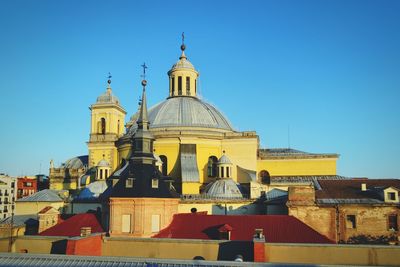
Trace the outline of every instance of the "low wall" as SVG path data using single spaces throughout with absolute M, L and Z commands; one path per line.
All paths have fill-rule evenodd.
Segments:
M 102 243 L 102 250 L 97 253 L 106 256 L 134 257 L 147 258 L 178 259 L 192 259 L 196 256 L 200 256 L 207 260 L 233 260 L 234 256 L 241 253 L 246 261 L 253 261 L 253 242 L 235 241 L 208 240 L 168 239 L 138 238 L 120 238 L 99 236 L 98 242 Z M 264 249 L 266 262 L 276 263 L 321 264 L 344 265 L 365 265 L 400 266 L 400 246 L 383 246 L 349 245 L 303 244 L 288 244 L 264 243 Z M 43 253 L 41 254 L 65 254 L 68 241 L 65 237 L 53 237 L 25 236 L 16 238 L 13 247 L 13 252 Z M 7 252 L 8 248 L 8 239 L 0 239 L 0 252 Z M 83 244 L 89 247 L 93 245 L 98 246 L 98 243 L 94 242 L 93 244 Z
M 265 256 L 267 262 L 278 263 L 293 263 L 316 264 L 349 265 L 369 265 L 392 266 L 400 266 L 400 246 L 378 246 L 356 245 L 330 245 L 308 244 L 283 244 L 265 243 Z
M 102 256 L 114 256 L 137 257 L 154 258 L 177 259 L 192 259 L 196 256 L 201 256 L 208 260 L 218 260 L 219 241 L 195 240 L 165 239 L 141 238 L 104 238 L 103 249 Z

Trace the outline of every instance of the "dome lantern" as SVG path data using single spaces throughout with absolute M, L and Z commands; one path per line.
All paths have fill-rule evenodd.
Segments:
M 197 93 L 197 81 L 199 74 L 195 69 L 191 62 L 187 58 L 185 54 L 186 45 L 184 43 L 184 35 L 182 32 L 182 42 L 181 49 L 182 53 L 178 60 L 172 67 L 168 72 L 169 80 L 169 97 L 188 96 L 192 97 L 196 97 Z

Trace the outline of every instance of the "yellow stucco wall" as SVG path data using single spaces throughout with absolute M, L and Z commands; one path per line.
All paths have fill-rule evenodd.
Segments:
M 336 175 L 336 164 L 337 158 L 324 158 L 320 159 L 284 159 L 270 160 L 272 159 L 264 160 L 257 160 L 257 173 L 263 170 L 267 170 L 271 176 L 280 176 L 313 175 Z
M 242 214 L 251 214 L 253 215 L 258 213 L 257 205 L 252 203 L 251 201 L 244 201 L 237 203 L 224 203 L 220 202 L 220 203 L 215 202 L 205 203 L 195 203 L 197 202 L 189 203 L 180 203 L 178 207 L 178 213 L 190 213 L 192 208 L 196 208 L 198 212 L 202 212 L 206 211 L 210 215 L 225 215 L 225 210 L 228 215 L 233 214 L 237 215 Z
M 58 210 L 64 207 L 64 202 L 16 202 L 16 207 L 15 214 L 17 215 L 21 215 L 36 214 L 44 208 L 48 206 L 51 206 Z

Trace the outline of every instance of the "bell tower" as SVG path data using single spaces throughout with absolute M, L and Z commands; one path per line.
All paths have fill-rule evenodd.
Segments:
M 97 167 L 101 162 L 101 166 L 108 162 L 110 174 L 118 167 L 118 154 L 115 141 L 124 134 L 124 125 L 126 112 L 120 104 L 119 99 L 112 93 L 111 82 L 111 76 L 109 73 L 106 92 L 98 97 L 96 103 L 92 104 L 90 108 L 91 112 L 91 121 L 90 136 L 88 144 L 89 154 L 89 167 Z
M 186 47 L 184 43 L 184 33 L 182 33 L 182 42 L 181 49 L 182 53 L 178 60 L 172 67 L 170 71 L 168 71 L 169 81 L 169 97 L 189 96 L 193 97 L 197 97 L 197 82 L 199 75 L 192 64 L 187 58 L 184 51 L 185 51 Z

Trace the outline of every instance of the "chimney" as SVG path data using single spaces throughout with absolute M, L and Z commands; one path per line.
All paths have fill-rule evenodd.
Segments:
M 254 262 L 264 262 L 266 261 L 265 248 L 265 237 L 263 233 L 263 229 L 255 229 L 255 230 L 253 238 L 253 252 Z
M 81 238 L 82 237 L 90 236 L 91 234 L 91 227 L 81 227 L 80 234 Z
M 362 183 L 361 186 L 361 191 L 367 191 L 367 187 L 366 183 Z

